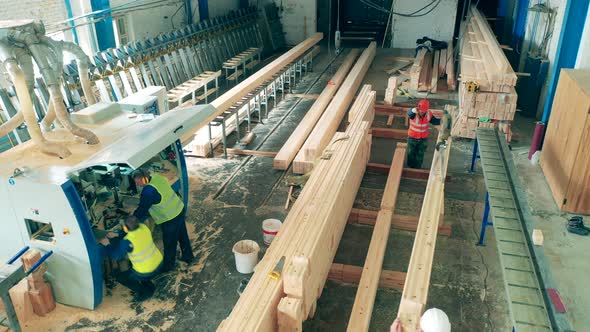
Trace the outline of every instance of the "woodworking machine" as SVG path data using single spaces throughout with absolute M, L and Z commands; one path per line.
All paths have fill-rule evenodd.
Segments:
M 42 153 L 39 147 L 31 142 L 21 144 L 0 155 L 0 205 L 2 228 L 0 235 L 0 263 L 8 261 L 15 253 L 28 246 L 46 253 L 53 250 L 53 255 L 47 260 L 48 270 L 46 277 L 52 285 L 56 301 L 63 304 L 90 309 L 94 309 L 101 303 L 103 294 L 103 262 L 99 253 L 99 241 L 134 209 L 139 199 L 138 189 L 131 178 L 131 172 L 139 167 L 164 175 L 186 203 L 188 195 L 188 177 L 180 137 L 198 128 L 215 110 L 211 105 L 202 105 L 180 110 L 173 110 L 160 115 L 143 116 L 123 110 L 120 104 L 113 103 L 99 103 L 72 114 L 72 121 L 83 128 L 90 129 L 100 138 L 100 144 L 88 145 L 76 139 L 67 131 L 58 129 L 46 134 L 49 140 L 64 142 L 73 155 L 63 159 Z

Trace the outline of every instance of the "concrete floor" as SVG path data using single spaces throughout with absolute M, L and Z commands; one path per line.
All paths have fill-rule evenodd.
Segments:
M 228 159 L 187 159 L 192 187 L 187 219 L 197 262 L 189 267 L 179 265 L 177 271 L 156 278 L 158 289 L 154 298 L 142 303 L 132 303 L 127 290 L 118 284 L 110 289 L 102 305 L 95 312 L 60 306 L 49 317 L 34 319 L 24 330 L 83 331 L 213 331 L 230 312 L 238 297 L 236 290 L 241 280 L 247 277 L 236 272 L 232 248 L 234 243 L 243 239 L 252 239 L 262 245 L 261 221 L 268 218 L 284 219 L 287 213 L 283 208 L 288 191 L 283 180 L 285 172 L 272 170 L 272 157 L 240 157 Z M 487 233 L 487 247 L 474 246 L 479 235 L 485 190 L 481 171 L 468 174 L 472 145 L 470 140 L 454 140 L 452 148 L 448 174 L 453 177 L 446 186 L 444 223 L 452 225 L 452 237 L 438 236 L 432 275 L 428 306 L 442 309 L 449 315 L 454 331 L 511 331 L 503 283 L 493 231 Z M 587 317 L 582 316 L 588 307 L 588 287 L 574 287 L 578 276 L 588 272 L 588 267 L 581 267 L 584 240 L 563 232 L 563 216 L 550 210 L 550 196 L 538 193 L 546 188 L 537 166 L 530 166 L 518 156 L 526 144 L 524 138 L 516 146 L 515 153 L 525 180 L 531 188 L 543 188 L 529 192 L 532 210 L 545 234 L 545 252 L 553 268 L 563 273 L 555 277 L 556 282 L 570 289 L 558 288 L 570 309 L 568 314 L 579 330 L 590 325 Z M 255 126 L 256 139 L 246 148 L 277 152 L 314 100 L 287 97 L 273 110 L 264 125 Z M 327 281 L 315 317 L 303 325 L 306 331 L 345 331 L 357 287 Z M 347 225 L 335 259 L 336 263 L 363 265 L 372 231 L 369 226 Z M 409 262 L 414 236 L 412 232 L 391 230 L 383 269 L 405 271 Z M 380 289 L 377 294 L 370 331 L 387 331 L 396 316 L 401 291 Z M 402 179 L 396 213 L 419 215 L 426 181 Z M 385 175 L 365 173 L 354 207 L 378 209 L 386 179 Z M 293 93 L 320 93 L 328 80 L 337 69 L 340 58 L 327 70 L 328 56 L 322 55 L 315 64 L 315 71 L 305 76 Z M 377 56 L 365 79 L 382 97 L 387 78 L 384 71 L 391 66 L 390 55 L 407 55 L 408 51 L 378 49 Z M 374 138 L 371 162 L 390 163 L 394 148 L 394 140 Z M 428 168 L 433 150 L 432 143 L 427 152 L 424 168 Z M 529 135 L 530 127 L 516 127 L 521 137 Z M 451 99 L 446 103 L 455 103 L 455 95 L 442 92 L 440 98 Z M 373 126 L 384 126 L 386 119 L 378 116 Z

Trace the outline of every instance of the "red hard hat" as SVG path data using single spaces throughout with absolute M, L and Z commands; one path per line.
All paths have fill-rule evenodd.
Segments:
M 417 105 L 417 109 L 420 111 L 427 111 L 430 107 L 430 105 L 429 100 L 425 99 L 423 99 L 419 101 Z

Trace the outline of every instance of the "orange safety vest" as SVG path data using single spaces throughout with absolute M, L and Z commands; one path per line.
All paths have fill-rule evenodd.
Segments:
M 424 139 L 428 137 L 429 131 L 429 124 L 433 116 L 433 114 L 429 109 L 423 117 L 418 114 L 415 115 L 414 119 L 411 119 L 409 122 L 408 136 L 415 139 Z

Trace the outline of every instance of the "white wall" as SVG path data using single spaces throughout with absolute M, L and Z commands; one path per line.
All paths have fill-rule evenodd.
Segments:
M 186 25 L 184 9 L 184 0 L 170 0 L 165 2 L 161 3 L 156 6 L 152 5 L 147 5 L 143 7 L 134 8 L 123 15 L 127 18 L 127 24 L 129 31 L 129 36 L 130 40 L 141 40 L 145 38 L 152 38 L 163 32 L 168 32 L 174 29 Z M 129 3 L 129 0 L 111 0 L 110 4 L 112 8 L 125 3 Z M 116 16 L 120 16 L 120 14 L 113 14 Z
M 287 45 L 296 45 L 317 31 L 317 0 L 275 0 L 275 2 L 280 9 L 282 4 L 281 21 L 285 35 L 285 40 Z
M 590 7 L 589 5 L 588 13 L 586 18 L 585 25 L 581 40 L 580 47 L 575 68 L 580 69 L 590 69 L 590 11 Z
M 230 11 L 235 11 L 239 9 L 239 0 L 208 0 L 209 17 L 212 18 L 219 16 L 224 16 Z
M 434 39 L 444 41 L 450 41 L 453 36 L 458 0 L 442 0 L 438 6 L 430 14 L 420 17 L 409 18 L 395 15 L 393 26 L 393 47 L 398 48 L 416 48 L 416 40 L 425 36 Z M 394 6 L 394 11 L 400 13 L 410 13 L 418 9 L 431 2 L 431 0 L 397 0 Z

